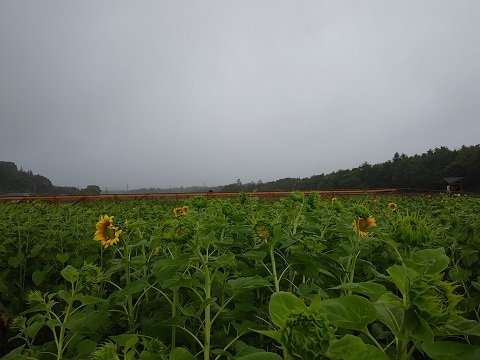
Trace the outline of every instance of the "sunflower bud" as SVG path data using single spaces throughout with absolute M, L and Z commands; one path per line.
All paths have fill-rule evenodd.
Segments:
M 38 290 L 31 290 L 27 295 L 27 302 L 30 306 L 34 306 L 44 302 L 44 299 L 42 293 Z
M 315 360 L 324 358 L 323 354 L 327 351 L 330 343 L 334 338 L 336 328 L 329 323 L 325 314 L 308 308 L 298 311 L 294 311 L 286 315 L 286 322 L 285 326 L 281 331 L 280 336 L 283 349 L 287 352 L 291 359 L 298 360 L 303 360 L 308 359 Z
M 97 266 L 89 263 L 85 263 L 79 273 L 79 278 L 82 285 L 89 290 L 95 289 L 98 285 L 103 279 L 103 273 L 101 269 Z
M 392 234 L 395 240 L 399 243 L 414 246 L 425 244 L 430 241 L 431 237 L 434 235 L 432 230 L 428 224 L 425 217 L 423 217 L 416 213 L 409 215 L 410 214 L 403 215 L 398 213 L 394 222 Z

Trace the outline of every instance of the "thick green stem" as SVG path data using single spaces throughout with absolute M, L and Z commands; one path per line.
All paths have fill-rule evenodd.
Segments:
M 125 272 L 126 286 L 129 286 L 131 282 L 130 255 L 130 253 L 128 250 L 127 244 L 128 243 L 124 242 L 124 250 Z M 129 329 L 133 331 L 134 325 L 134 311 L 132 295 L 128 293 L 127 298 L 127 309 L 128 315 L 127 313 L 129 324 Z
M 204 333 L 205 331 L 204 338 L 204 360 L 209 360 L 210 358 L 211 326 L 211 306 L 212 305 L 208 304 L 205 309 L 204 320 Z M 205 262 L 204 268 L 205 274 L 205 300 L 210 299 L 211 295 L 210 272 Z
M 270 256 L 272 264 L 272 272 L 274 276 L 274 280 L 275 292 L 279 292 L 280 291 L 279 286 L 279 282 L 277 274 L 275 259 L 274 252 L 274 246 L 272 245 L 270 245 Z
M 62 359 L 63 355 L 63 351 L 65 335 L 65 329 L 66 329 L 65 325 L 69 319 L 69 317 L 71 313 L 74 300 L 74 298 L 76 294 L 75 287 L 74 289 L 73 284 L 72 282 L 72 287 L 71 296 L 69 299 L 68 304 L 63 321 L 58 338 L 57 349 L 57 360 L 58 360 Z

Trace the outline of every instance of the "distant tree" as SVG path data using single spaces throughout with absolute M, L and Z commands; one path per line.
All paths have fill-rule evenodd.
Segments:
M 101 189 L 99 186 L 95 185 L 89 185 L 84 189 L 82 190 L 82 194 L 83 193 L 87 195 L 100 195 L 101 193 Z

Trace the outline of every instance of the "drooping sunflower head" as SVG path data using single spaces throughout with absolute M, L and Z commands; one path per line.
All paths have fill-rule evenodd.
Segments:
M 94 240 L 100 241 L 102 245 L 106 248 L 117 243 L 118 243 L 120 234 L 123 232 L 113 225 L 113 216 L 110 217 L 107 215 L 104 216 L 100 216 L 100 220 L 96 223 L 96 231 L 94 235 Z
M 396 211 L 398 206 L 397 205 L 396 203 L 392 202 L 388 204 L 389 209 L 394 212 Z
M 362 236 L 368 236 L 369 234 L 367 230 L 369 226 L 370 227 L 377 226 L 375 218 L 369 216 L 365 218 L 363 217 L 358 217 L 357 221 L 353 221 L 353 225 L 355 233 L 357 233 L 357 232 Z
M 254 227 L 255 235 L 258 239 L 266 243 L 270 240 L 273 235 L 273 230 L 272 226 L 268 222 L 264 221 L 261 220 L 256 223 Z
M 421 317 L 429 323 L 436 325 L 444 325 L 461 313 L 456 307 L 462 299 L 461 295 L 455 294 L 456 285 L 442 280 L 442 273 L 436 273 L 432 275 L 424 275 L 411 282 L 409 294 L 409 298 L 413 306 Z

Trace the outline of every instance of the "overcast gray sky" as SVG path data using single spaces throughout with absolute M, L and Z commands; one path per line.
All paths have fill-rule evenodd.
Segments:
M 90 184 L 113 188 L 165 187 L 228 184 L 240 179 L 244 182 L 313 175 L 387 161 L 397 152 L 412 156 L 440 146 L 452 148 L 480 144 L 480 0 L 445 0 L 257 1 L 130 1 L 112 0 L 54 1 L 0 0 L 0 159 L 48 177 L 54 185 L 84 187 Z

